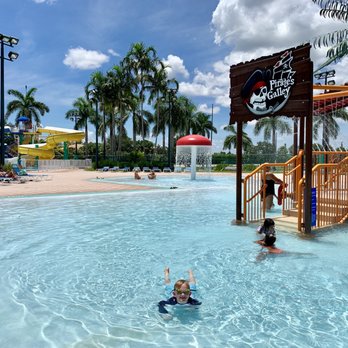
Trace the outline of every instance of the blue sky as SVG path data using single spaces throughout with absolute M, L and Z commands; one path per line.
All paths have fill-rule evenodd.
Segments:
M 0 33 L 16 37 L 21 41 L 13 50 L 20 54 L 16 62 L 5 62 L 5 90 L 17 89 L 24 93 L 25 86 L 38 88 L 36 98 L 49 106 L 50 112 L 42 118 L 43 126 L 51 126 L 73 128 L 73 123 L 65 119 L 65 114 L 76 98 L 84 95 L 84 87 L 95 70 L 105 72 L 120 61 L 128 51 L 132 43 L 141 41 L 156 48 L 159 57 L 172 68 L 167 72 L 180 82 L 180 92 L 192 99 L 199 109 L 210 114 L 214 104 L 214 124 L 219 133 L 213 136 L 215 151 L 221 151 L 226 134 L 222 129 L 229 121 L 229 66 L 311 41 L 319 34 L 323 34 L 344 27 L 339 22 L 319 17 L 319 8 L 308 0 L 190 0 L 1 0 Z M 347 59 L 333 66 L 336 71 L 336 83 L 347 82 Z M 325 49 L 317 50 L 312 49 L 311 55 L 315 65 L 322 63 L 325 59 Z M 278 136 L 278 144 L 292 145 L 292 136 Z M 262 139 L 253 137 L 253 122 L 246 129 L 255 142 Z M 94 130 L 90 127 L 92 139 Z M 347 128 L 341 125 L 342 132 Z

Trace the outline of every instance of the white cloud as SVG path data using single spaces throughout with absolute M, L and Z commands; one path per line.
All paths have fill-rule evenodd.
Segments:
M 252 1 L 254 0 L 220 0 L 218 5 L 212 15 L 212 24 L 215 31 L 215 42 L 218 44 L 227 44 L 233 48 L 234 55 L 239 55 L 242 60 L 238 59 L 236 62 L 244 61 L 248 52 L 249 59 L 261 57 L 260 50 L 263 51 L 263 55 L 272 53 L 307 42 L 313 41 L 316 36 L 342 28 L 346 27 L 345 23 L 341 23 L 328 18 L 324 18 L 319 15 L 319 7 L 311 1 L 295 0 L 290 1 L 268 0 Z
M 116 52 L 112 49 L 108 49 L 108 53 L 113 56 L 118 57 L 120 56 L 120 54 Z
M 163 59 L 163 63 L 167 66 L 166 69 L 169 78 L 177 78 L 181 76 L 185 78 L 189 78 L 189 73 L 185 66 L 183 61 L 180 57 L 176 56 L 169 54 L 171 55 L 168 55 L 167 59 Z
M 52 4 L 57 1 L 55 0 L 33 0 L 34 2 L 39 4 L 43 3 Z
M 197 108 L 198 111 L 203 112 L 210 115 L 212 113 L 212 109 L 213 109 L 213 114 L 215 115 L 220 112 L 220 107 L 213 106 L 213 108 L 212 105 L 203 104 L 199 104 Z
M 65 56 L 63 63 L 68 66 L 74 69 L 86 70 L 90 70 L 99 68 L 103 64 L 109 61 L 109 57 L 106 55 L 97 51 L 91 50 L 87 50 L 81 47 L 74 48 L 70 49 Z

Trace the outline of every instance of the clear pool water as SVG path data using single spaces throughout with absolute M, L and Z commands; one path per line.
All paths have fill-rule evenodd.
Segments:
M 304 239 L 284 231 L 278 231 L 278 246 L 288 251 L 280 255 L 266 255 L 253 241 L 257 239 L 253 226 L 245 227 L 230 225 L 235 215 L 234 179 L 222 177 L 183 185 L 181 179 L 162 185 L 154 191 L 10 199 L 2 199 L 0 243 L 0 347 L 179 347 L 348 347 L 348 237 L 345 225 L 318 235 L 311 239 Z M 189 268 L 194 269 L 199 289 L 196 295 L 203 303 L 197 311 L 174 310 L 174 319 L 166 322 L 157 313 L 157 302 L 165 297 L 163 285 L 163 268 L 170 266 L 172 280 L 186 276 Z M 168 190 L 168 185 L 178 186 L 175 190 Z

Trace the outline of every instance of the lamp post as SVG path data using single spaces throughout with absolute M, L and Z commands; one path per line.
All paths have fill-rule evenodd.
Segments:
M 335 84 L 335 82 L 334 80 L 328 81 L 328 78 L 335 77 L 335 70 L 328 70 L 330 71 L 325 71 L 320 73 L 314 74 L 314 77 L 319 80 L 324 80 L 324 85 L 331 84 L 329 85 Z
M 12 47 L 18 44 L 19 40 L 13 37 L 0 34 L 0 47 L 1 45 L 0 54 L 0 63 L 1 69 L 0 74 L 1 96 L 0 111 L 1 109 L 0 130 L 0 141 L 1 145 L 0 154 L 0 165 L 4 165 L 5 163 L 5 123 L 4 100 L 4 60 L 12 61 L 18 58 L 18 54 L 12 51 L 8 52 L 8 57 L 5 57 L 4 52 L 4 46 Z

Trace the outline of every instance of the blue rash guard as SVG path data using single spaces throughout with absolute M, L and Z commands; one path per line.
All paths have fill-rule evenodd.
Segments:
M 159 313 L 164 314 L 168 314 L 168 312 L 165 307 L 167 305 L 171 305 L 173 306 L 179 304 L 174 296 L 167 300 L 163 300 L 158 303 Z M 190 296 L 188 300 L 185 304 L 186 305 L 192 305 L 196 306 L 201 305 L 202 302 L 199 301 L 195 299 Z M 195 291 L 196 289 L 195 285 L 192 285 L 191 287 L 191 291 Z M 166 290 L 168 291 L 168 286 L 166 286 Z M 171 288 L 170 288 L 171 290 L 173 289 Z

